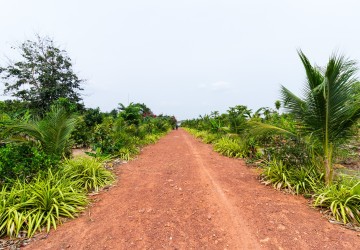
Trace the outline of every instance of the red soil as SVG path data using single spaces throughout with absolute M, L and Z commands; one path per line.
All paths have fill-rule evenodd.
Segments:
M 360 233 L 331 224 L 316 210 L 310 207 L 307 200 L 302 197 L 285 194 L 260 184 L 254 171 L 246 166 L 242 160 L 226 158 L 212 151 L 212 147 L 196 140 L 186 132 L 180 129 L 171 133 L 154 145 L 146 147 L 137 159 L 121 166 L 117 169 L 118 181 L 109 191 L 95 196 L 96 203 L 75 220 L 64 223 L 44 239 L 38 236 L 26 249 L 230 249 L 360 249 Z

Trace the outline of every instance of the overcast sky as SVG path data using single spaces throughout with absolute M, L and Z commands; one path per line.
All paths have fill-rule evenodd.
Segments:
M 336 50 L 357 61 L 360 59 L 360 2 L 355 0 L 248 0 L 221 0 L 217 1 L 205 0 L 100 0 L 0 0 L 0 65 L 6 63 L 5 56 L 14 57 L 10 47 L 28 39 L 33 39 L 35 33 L 52 37 L 61 48 L 65 49 L 72 60 L 76 71 L 81 78 L 87 79 L 83 98 L 87 107 L 99 107 L 105 112 L 117 107 L 118 103 L 139 102 L 144 103 L 156 113 L 175 115 L 178 119 L 193 118 L 216 111 L 225 112 L 230 106 L 245 105 L 254 110 L 263 106 L 274 107 L 274 103 L 279 97 L 280 84 L 299 94 L 304 82 L 304 72 L 296 51 L 301 48 L 311 61 L 319 65 L 324 65 L 332 52 Z

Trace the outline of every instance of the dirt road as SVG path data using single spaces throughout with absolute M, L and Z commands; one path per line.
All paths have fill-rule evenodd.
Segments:
M 310 207 L 304 198 L 281 193 L 259 183 L 253 170 L 246 167 L 242 160 L 225 158 L 212 151 L 212 147 L 196 140 L 184 130 L 172 131 L 155 145 L 146 147 L 137 159 L 117 168 L 119 179 L 113 188 L 96 196 L 97 202 L 79 218 L 59 226 L 57 231 L 51 231 L 47 239 L 39 239 L 29 245 L 26 249 L 359 249 L 360 243 L 359 232 L 351 231 L 330 223 L 316 210 Z

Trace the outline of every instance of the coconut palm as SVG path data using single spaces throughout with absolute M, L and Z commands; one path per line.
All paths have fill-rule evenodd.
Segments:
M 327 184 L 331 183 L 333 178 L 333 168 L 332 163 L 333 159 L 332 155 L 334 148 L 345 142 L 351 134 L 351 129 L 360 116 L 360 103 L 353 101 L 354 92 L 357 81 L 355 74 L 357 70 L 355 62 L 344 57 L 333 54 L 330 58 L 325 68 L 320 68 L 316 66 L 312 66 L 308 59 L 301 50 L 298 53 L 305 69 L 306 75 L 306 85 L 303 91 L 303 99 L 297 96 L 283 86 L 281 88 L 282 99 L 284 103 L 284 107 L 289 113 L 293 114 L 299 125 L 298 127 L 300 134 L 311 135 L 314 141 L 319 143 L 325 172 L 325 180 Z

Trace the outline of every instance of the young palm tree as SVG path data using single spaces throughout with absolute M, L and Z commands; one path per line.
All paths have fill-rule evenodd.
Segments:
M 322 69 L 316 66 L 312 66 L 308 59 L 302 51 L 298 51 L 301 60 L 306 72 L 306 83 L 303 98 L 298 97 L 282 85 L 281 91 L 284 108 L 293 115 L 299 123 L 298 131 L 302 134 L 310 135 L 316 142 L 320 143 L 320 152 L 323 158 L 323 163 L 325 171 L 325 180 L 327 184 L 331 183 L 333 178 L 332 154 L 334 148 L 344 142 L 349 138 L 352 127 L 360 117 L 360 104 L 358 100 L 354 102 L 354 92 L 357 81 L 355 74 L 357 70 L 355 62 L 344 57 L 333 54 L 330 58 L 326 67 Z
M 24 134 L 34 140 L 38 141 L 41 145 L 42 149 L 47 153 L 55 156 L 62 157 L 65 152 L 69 149 L 69 139 L 72 132 L 75 126 L 76 122 L 76 118 L 66 112 L 63 108 L 54 106 L 51 109 L 42 120 L 36 121 L 25 122 L 20 124 L 11 126 L 12 131 L 17 132 Z

